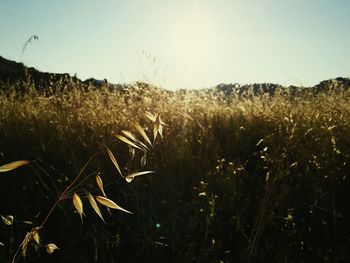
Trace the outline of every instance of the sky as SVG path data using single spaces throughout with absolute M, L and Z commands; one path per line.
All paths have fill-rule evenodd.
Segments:
M 106 79 L 112 83 L 131 83 L 137 81 L 145 81 L 169 89 L 211 87 L 221 83 L 236 83 L 243 84 L 268 82 L 286 85 L 311 86 L 323 80 L 338 77 L 350 77 L 350 0 L 123 0 L 0 0 L 0 56 L 17 61 L 46 72 L 65 73 L 76 75 L 83 80 L 92 77 L 99 79 Z M 33 40 L 22 53 L 23 46 L 32 35 L 37 35 L 40 40 Z

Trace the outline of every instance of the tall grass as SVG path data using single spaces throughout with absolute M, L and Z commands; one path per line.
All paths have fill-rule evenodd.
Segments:
M 156 172 L 129 184 L 117 179 L 113 166 L 107 158 L 100 158 L 91 164 L 91 171 L 99 171 L 104 179 L 110 183 L 106 188 L 112 199 L 119 201 L 133 211 L 134 215 L 115 214 L 111 217 L 106 216 L 107 225 L 100 224 L 97 218 L 87 218 L 81 226 L 78 217 L 71 215 L 72 204 L 64 204 L 55 212 L 46 227 L 46 238 L 61 246 L 60 252 L 50 256 L 50 262 L 136 262 L 221 262 L 342 262 L 349 260 L 350 235 L 348 202 L 349 198 L 350 95 L 349 91 L 292 96 L 282 93 L 271 96 L 267 95 L 227 96 L 214 91 L 186 91 L 168 92 L 139 82 L 125 89 L 111 90 L 106 87 L 97 90 L 71 83 L 58 91 L 48 95 L 31 89 L 23 95 L 13 86 L 0 94 L 0 162 L 4 163 L 17 159 L 32 159 L 31 166 L 22 168 L 0 178 L 1 214 L 13 214 L 18 223 L 11 235 L 6 227 L 0 234 L 0 241 L 7 244 L 10 235 L 14 243 L 19 243 L 28 226 L 20 223 L 24 220 L 40 221 L 55 195 L 47 174 L 63 189 L 100 145 L 108 145 L 117 155 L 123 168 L 134 170 L 140 165 L 129 161 L 129 148 L 112 135 L 123 130 L 134 130 L 134 122 L 146 123 L 145 112 L 160 113 L 165 124 L 163 140 L 156 141 L 145 168 Z M 46 261 L 47 255 L 29 255 L 27 262 Z M 0 259 L 7 259 L 9 251 L 7 246 L 0 248 Z

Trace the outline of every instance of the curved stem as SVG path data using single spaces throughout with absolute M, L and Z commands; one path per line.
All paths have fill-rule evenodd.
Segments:
M 61 193 L 59 197 L 53 205 L 45 218 L 42 222 L 39 227 L 42 228 L 49 218 L 54 210 L 61 201 L 64 200 L 71 190 L 74 184 L 80 179 L 83 174 L 83 173 L 88 166 L 95 157 L 99 152 L 99 151 L 92 155 L 82 168 L 79 173 L 69 186 Z
M 62 194 L 56 201 L 52 207 L 51 208 L 47 215 L 40 225 L 39 227 L 42 228 L 52 213 L 62 199 Z
M 80 171 L 79 173 L 69 186 L 66 189 L 66 190 L 61 193 L 60 197 L 62 197 L 68 193 L 71 189 L 74 184 L 78 181 L 87 167 L 95 157 L 100 151 L 97 152 L 91 156 L 87 162 L 86 162 L 84 166 Z
M 42 222 L 39 226 L 39 228 L 42 228 L 45 224 L 55 209 L 62 200 L 66 199 L 67 195 L 69 195 L 69 191 L 71 191 L 75 183 L 80 179 L 83 174 L 83 173 L 88 166 L 91 162 L 96 156 L 100 151 L 100 150 L 98 151 L 92 155 L 82 168 L 79 173 L 72 182 L 59 196 L 55 202 L 50 209 L 48 213 Z M 21 244 L 19 246 L 16 252 L 13 257 L 12 262 L 13 263 L 17 262 L 18 258 L 18 255 L 23 244 L 24 240 L 23 240 Z

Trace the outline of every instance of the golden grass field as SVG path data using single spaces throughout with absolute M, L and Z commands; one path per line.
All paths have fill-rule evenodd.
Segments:
M 90 157 L 96 154 L 81 175 L 84 181 L 74 189 L 82 198 L 85 216 L 82 223 L 71 200 L 73 191 L 55 209 L 39 233 L 43 244 L 55 243 L 60 249 L 49 255 L 43 250 L 29 247 L 25 262 L 119 262 L 347 262 L 350 258 L 348 250 L 350 243 L 349 177 L 350 161 L 350 91 L 344 91 L 313 94 L 306 92 L 299 96 L 291 96 L 285 93 L 240 96 L 236 95 L 226 96 L 214 91 L 181 91 L 171 92 L 137 83 L 122 90 L 111 90 L 107 88 L 83 90 L 77 83 L 71 83 L 66 89 L 48 95 L 28 87 L 26 92 L 20 92 L 14 86 L 0 92 L 0 165 L 17 160 L 29 160 L 30 164 L 0 175 L 0 215 L 13 215 L 14 221 L 11 226 L 4 225 L 0 232 L 0 262 L 10 262 L 26 233 L 41 223 L 59 196 L 80 172 Z M 109 212 L 100 206 L 106 225 L 102 222 L 83 196 L 86 189 L 95 195 L 99 190 L 94 181 L 97 174 L 102 178 L 107 196 L 134 214 L 129 214 L 118 210 Z M 130 132 L 146 145 L 146 140 L 134 126 L 138 122 L 152 142 L 147 154 L 115 137 L 123 131 Z M 121 177 L 106 152 L 106 146 L 113 153 L 123 174 L 146 170 L 156 172 L 139 176 L 129 184 Z M 161 116 L 162 131 L 153 142 L 155 123 L 151 116 Z M 30 221 L 34 225 L 28 225 L 22 221 Z

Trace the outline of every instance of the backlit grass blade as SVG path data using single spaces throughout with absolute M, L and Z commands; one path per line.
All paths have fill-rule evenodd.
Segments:
M 142 172 L 138 172 L 132 173 L 130 174 L 125 177 L 126 181 L 129 183 L 137 176 L 148 174 L 156 172 L 154 171 L 140 171 Z
M 37 245 L 40 245 L 40 237 L 38 229 L 37 231 L 36 229 L 33 233 L 33 239 Z
M 190 115 L 179 110 L 176 111 L 180 114 L 180 115 L 193 121 L 193 119 Z
M 132 140 L 136 142 L 137 142 L 139 141 L 134 134 L 129 131 L 123 130 L 120 132 L 123 133 L 125 137 L 127 137 Z
M 135 127 L 138 131 L 140 134 L 151 147 L 152 145 L 152 144 L 149 138 L 142 127 L 139 125 L 141 124 L 135 123 Z
M 115 134 L 115 137 L 127 144 L 135 148 L 142 150 L 143 149 L 125 137 L 121 135 L 117 134 Z
M 45 247 L 48 254 L 52 254 L 55 250 L 59 249 L 54 243 L 50 243 L 45 246 Z
M 154 122 L 153 129 L 153 142 L 155 142 L 158 132 L 159 127 L 157 122 Z
M 145 112 L 145 116 L 153 122 L 155 122 L 156 119 L 156 115 L 153 114 L 147 111 Z
M 73 204 L 81 219 L 82 222 L 83 220 L 83 214 L 84 216 L 83 208 L 83 204 L 78 194 L 74 193 L 73 196 Z
M 106 196 L 104 189 L 103 182 L 100 176 L 98 174 L 96 177 L 96 182 L 97 184 L 104 196 Z
M 121 131 L 125 136 L 126 137 L 132 140 L 139 145 L 148 150 L 149 150 L 149 148 L 135 136 L 135 135 L 128 131 L 124 130 Z
M 107 153 L 112 162 L 121 176 L 123 177 L 122 173 L 115 157 L 108 147 L 106 147 Z
M 99 208 L 98 205 L 95 200 L 93 196 L 89 193 L 87 193 L 88 197 L 88 200 L 90 204 L 99 217 L 101 218 L 104 223 L 105 223 L 105 221 Z
M 99 196 L 97 196 L 95 197 L 98 202 L 103 205 L 109 208 L 113 209 L 117 209 L 125 212 L 128 213 L 132 214 L 133 213 L 123 208 L 118 205 L 113 201 L 105 197 Z
M 26 160 L 19 160 L 21 161 L 16 161 L 0 166 L 0 172 L 7 172 L 17 168 L 21 166 L 26 165 L 30 162 Z

